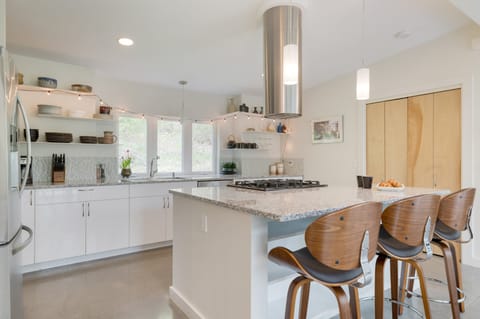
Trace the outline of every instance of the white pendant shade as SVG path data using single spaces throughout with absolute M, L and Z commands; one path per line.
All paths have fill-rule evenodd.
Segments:
M 295 44 L 289 44 L 284 46 L 283 51 L 283 81 L 285 85 L 296 85 L 298 82 L 298 46 Z
M 356 92 L 356 96 L 357 100 L 368 100 L 370 96 L 370 82 L 369 69 L 367 68 L 358 69 L 357 74 Z

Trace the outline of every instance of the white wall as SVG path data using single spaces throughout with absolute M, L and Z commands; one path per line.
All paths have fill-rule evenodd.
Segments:
M 371 66 L 371 98 L 368 102 L 378 101 L 456 87 L 462 87 L 462 187 L 472 186 L 480 188 L 480 170 L 477 169 L 480 157 L 480 119 L 479 105 L 480 97 L 480 52 L 471 50 L 471 39 L 480 36 L 480 26 L 471 25 L 427 44 L 407 51 Z M 355 100 L 355 74 L 352 73 L 309 90 L 304 94 L 304 116 L 291 122 L 293 132 L 287 156 L 304 157 L 304 173 L 307 178 L 314 178 L 330 184 L 355 185 L 355 174 L 365 172 L 365 104 Z M 344 115 L 344 142 L 339 144 L 311 144 L 311 120 L 329 115 Z M 464 262 L 480 267 L 480 242 L 464 246 Z M 480 233 L 480 218 L 474 215 L 473 225 L 476 232 Z M 480 216 L 480 201 L 477 196 L 474 211 Z
M 45 76 L 57 79 L 58 83 L 58 88 L 69 89 L 71 84 L 77 83 L 86 84 L 93 86 L 93 91 L 104 99 L 104 102 L 112 106 L 120 106 L 136 112 L 159 115 L 174 116 L 179 116 L 182 102 L 182 94 L 180 84 L 177 89 L 173 89 L 135 82 L 133 78 L 131 82 L 113 79 L 97 73 L 93 70 L 85 67 L 18 55 L 13 55 L 19 71 L 23 73 L 25 84 L 36 85 L 38 76 Z M 226 112 L 227 102 L 227 97 L 223 95 L 207 94 L 188 91 L 188 83 L 185 92 L 185 117 L 195 119 L 207 119 Z M 177 83 L 179 79 L 173 79 L 172 83 Z
M 0 46 L 5 47 L 6 43 L 6 4 L 5 0 L 0 0 Z

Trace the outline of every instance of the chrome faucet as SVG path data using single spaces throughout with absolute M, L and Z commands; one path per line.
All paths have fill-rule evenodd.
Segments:
M 149 174 L 151 178 L 158 172 L 158 169 L 157 162 L 160 157 L 158 155 L 152 159 L 150 163 L 150 172 Z M 154 162 L 156 167 L 154 171 Z

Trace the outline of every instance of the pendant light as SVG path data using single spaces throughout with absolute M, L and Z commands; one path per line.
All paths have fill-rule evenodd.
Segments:
M 186 86 L 188 82 L 184 80 L 180 80 L 178 83 L 182 86 L 182 98 L 181 115 L 180 122 L 183 123 L 185 115 L 184 113 L 185 111 L 185 84 Z
M 368 100 L 370 96 L 370 69 L 365 67 L 365 16 L 366 6 L 365 4 L 366 0 L 363 0 L 362 11 L 362 36 L 361 40 L 362 50 L 362 68 L 358 69 L 357 71 L 356 94 L 356 100 Z

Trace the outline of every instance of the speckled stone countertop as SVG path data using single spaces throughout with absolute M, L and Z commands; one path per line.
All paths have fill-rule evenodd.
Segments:
M 102 183 L 82 182 L 75 182 L 62 184 L 40 183 L 35 183 L 32 185 L 27 185 L 26 189 L 42 189 L 51 188 L 74 187 L 83 187 L 106 186 L 126 185 L 137 184 L 171 183 L 176 182 L 203 181 L 225 181 L 232 180 L 238 176 L 235 175 L 199 175 L 195 176 L 182 176 L 175 178 L 161 177 L 147 178 L 149 177 L 141 178 L 133 178 L 114 181 Z
M 407 187 L 402 191 L 381 191 L 374 189 L 363 189 L 355 187 L 346 187 L 332 186 L 320 188 L 298 189 L 264 192 L 224 186 L 222 187 L 210 187 L 187 189 L 174 189 L 169 191 L 175 195 L 196 199 L 242 212 L 248 213 L 276 221 L 291 221 L 309 217 L 320 216 L 330 212 L 356 204 L 368 201 L 378 201 L 386 205 L 403 198 L 423 194 L 434 193 L 444 195 L 449 191 L 435 189 Z

